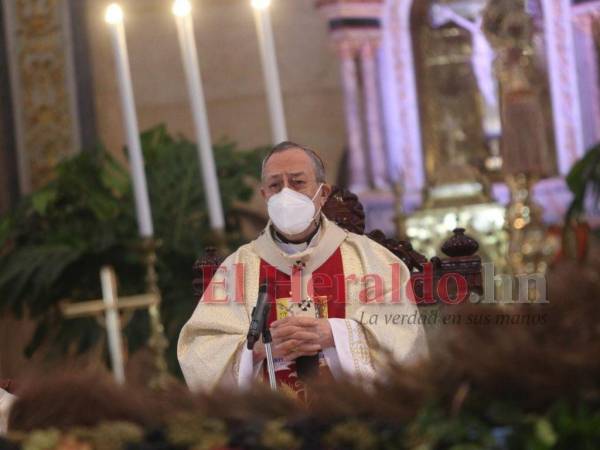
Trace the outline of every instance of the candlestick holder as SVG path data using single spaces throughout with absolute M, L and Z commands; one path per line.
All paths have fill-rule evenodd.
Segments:
M 523 173 L 515 175 L 510 175 L 506 178 L 511 195 L 507 211 L 507 223 L 509 238 L 508 257 L 510 267 L 514 275 L 525 274 L 545 274 L 550 260 L 557 250 L 557 242 L 548 236 L 547 229 L 542 220 L 542 211 L 533 198 L 533 188 L 537 180 L 533 175 Z
M 212 242 L 211 246 L 216 248 L 219 254 L 225 256 L 229 255 L 230 251 L 227 244 L 226 235 L 224 229 L 212 229 L 210 233 L 209 242 Z
M 153 354 L 153 363 L 155 371 L 149 382 L 150 389 L 165 389 L 171 381 L 165 356 L 165 353 L 168 346 L 168 341 L 165 335 L 163 324 L 161 320 L 160 307 L 162 300 L 161 293 L 158 284 L 158 277 L 156 269 L 157 254 L 156 250 L 160 244 L 154 238 L 150 237 L 142 240 L 142 249 L 144 261 L 146 268 L 146 280 L 147 290 L 155 295 L 160 300 L 149 307 L 150 327 L 151 334 L 148 343 L 148 345 Z

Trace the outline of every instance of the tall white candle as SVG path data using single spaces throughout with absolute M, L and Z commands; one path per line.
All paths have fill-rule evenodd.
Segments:
M 116 295 L 116 278 L 113 271 L 110 267 L 104 266 L 101 270 L 101 282 L 103 299 L 105 306 L 106 328 L 107 336 L 112 368 L 114 377 L 117 383 L 121 384 L 125 384 L 124 360 L 123 360 L 121 332 Z
M 191 3 L 187 0 L 176 0 L 173 4 L 173 12 L 175 16 L 184 69 L 189 93 L 198 147 L 200 163 L 204 185 L 206 200 L 208 206 L 211 228 L 215 230 L 224 230 L 225 222 L 213 152 L 209 126 L 198 58 L 191 13 Z
M 126 133 L 130 164 L 133 182 L 137 218 L 140 235 L 144 237 L 153 237 L 153 227 L 145 173 L 135 106 L 123 20 L 123 13 L 121 8 L 118 4 L 114 3 L 107 7 L 105 19 L 110 25 L 121 103 L 122 111 Z
M 283 141 L 287 140 L 287 131 L 277 61 L 269 9 L 271 0 L 252 0 L 252 5 L 254 9 L 254 14 L 259 43 L 259 47 L 263 68 L 264 77 L 272 129 L 272 138 L 275 145 Z

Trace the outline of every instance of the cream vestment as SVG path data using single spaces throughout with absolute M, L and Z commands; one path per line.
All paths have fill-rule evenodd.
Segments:
M 209 390 L 220 384 L 244 386 L 256 378 L 260 368 L 252 365 L 252 353 L 246 349 L 246 340 L 252 309 L 257 299 L 261 260 L 290 276 L 294 265 L 301 264 L 301 298 L 306 298 L 312 273 L 321 266 L 339 249 L 345 279 L 345 318 L 328 319 L 332 328 L 335 346 L 322 351 L 334 377 L 345 373 L 352 376 L 373 377 L 382 358 L 381 349 L 386 349 L 398 363 L 411 361 L 427 354 L 426 339 L 417 308 L 406 296 L 406 286 L 410 276 L 408 269 L 395 255 L 369 238 L 346 231 L 322 216 L 320 230 L 307 247 L 301 250 L 274 240 L 269 225 L 257 239 L 241 247 L 224 261 L 210 283 L 192 316 L 181 331 L 178 344 L 178 358 L 188 386 L 193 390 Z M 384 294 L 379 298 L 375 298 L 377 292 Z M 378 291 L 376 277 L 380 282 Z

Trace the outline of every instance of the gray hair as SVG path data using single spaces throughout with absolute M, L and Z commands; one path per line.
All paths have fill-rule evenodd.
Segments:
M 313 164 L 317 183 L 325 183 L 326 181 L 325 166 L 320 156 L 313 150 L 305 146 L 289 141 L 284 141 L 272 148 L 262 161 L 261 175 L 261 179 L 264 179 L 264 171 L 266 164 L 270 157 L 277 153 L 281 153 L 288 150 L 296 149 L 300 149 L 309 156 Z

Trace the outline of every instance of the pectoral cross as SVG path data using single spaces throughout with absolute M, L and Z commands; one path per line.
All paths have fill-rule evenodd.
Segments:
M 157 292 L 153 292 L 140 295 L 118 298 L 117 283 L 116 276 L 113 268 L 109 266 L 103 266 L 100 272 L 102 291 L 102 299 L 84 302 L 72 303 L 63 302 L 60 307 L 63 315 L 67 318 L 96 317 L 106 329 L 112 369 L 114 377 L 117 383 L 124 384 L 125 380 L 121 322 L 119 312 L 130 312 L 140 309 L 149 309 L 152 318 L 154 309 L 158 309 L 160 302 L 160 296 Z M 155 326 L 152 326 L 153 334 L 155 334 Z M 100 321 L 104 314 L 104 322 Z

